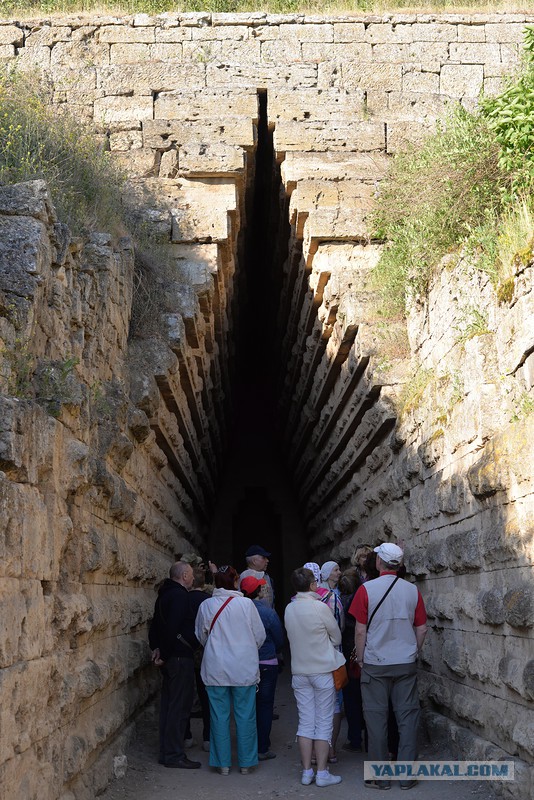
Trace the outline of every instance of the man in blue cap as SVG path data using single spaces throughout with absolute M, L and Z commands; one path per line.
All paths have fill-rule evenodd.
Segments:
M 246 577 L 252 576 L 259 580 L 264 579 L 266 583 L 261 601 L 271 609 L 274 605 L 274 591 L 271 577 L 266 572 L 271 554 L 259 545 L 251 545 L 247 550 L 245 554 L 247 569 L 242 572 L 239 579 L 240 583 Z

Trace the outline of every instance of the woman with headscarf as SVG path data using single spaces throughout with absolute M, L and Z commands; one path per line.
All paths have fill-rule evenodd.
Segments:
M 329 607 L 332 612 L 342 634 L 345 627 L 345 616 L 338 586 L 339 580 L 341 576 L 341 571 L 337 562 L 331 560 L 323 564 L 320 571 L 321 582 L 317 590 L 322 602 Z M 332 737 L 328 759 L 328 763 L 337 763 L 336 745 L 338 736 L 340 731 L 343 700 L 343 693 L 340 689 L 336 694 L 336 700 L 334 712 Z M 342 651 L 341 645 L 337 648 Z
M 315 562 L 308 562 L 303 565 L 303 569 L 309 569 L 313 574 L 316 585 L 318 587 L 321 581 L 320 568 L 319 564 Z
M 210 766 L 216 767 L 222 775 L 229 775 L 231 763 L 230 717 L 232 704 L 236 728 L 238 761 L 241 773 L 245 774 L 258 763 L 258 745 L 256 723 L 256 687 L 259 681 L 259 665 L 258 648 L 265 642 L 266 634 L 262 621 L 253 603 L 237 590 L 238 574 L 232 566 L 220 566 L 214 577 L 215 588 L 211 598 L 205 600 L 199 607 L 195 624 L 195 635 L 204 648 L 201 670 L 201 676 L 208 694 L 210 709 Z

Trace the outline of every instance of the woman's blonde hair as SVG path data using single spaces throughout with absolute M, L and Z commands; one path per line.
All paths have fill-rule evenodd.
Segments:
M 351 557 L 350 561 L 351 565 L 355 566 L 359 566 L 359 561 L 360 557 L 364 555 L 366 556 L 373 552 L 373 547 L 369 545 L 365 544 L 357 547 Z

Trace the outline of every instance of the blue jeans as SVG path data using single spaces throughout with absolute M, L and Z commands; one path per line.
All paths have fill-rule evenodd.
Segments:
M 261 754 L 268 752 L 270 745 L 270 735 L 272 723 L 275 693 L 278 674 L 278 665 L 264 665 L 260 664 L 260 681 L 256 698 L 256 711 L 258 742 L 258 752 Z
M 210 707 L 210 748 L 209 765 L 215 767 L 230 767 L 232 762 L 231 755 L 230 719 L 232 702 L 236 727 L 238 763 L 240 767 L 250 767 L 258 764 L 258 756 L 256 718 L 256 685 L 250 686 L 206 686 Z

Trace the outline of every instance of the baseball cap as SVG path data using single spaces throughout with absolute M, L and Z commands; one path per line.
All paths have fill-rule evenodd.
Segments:
M 248 558 L 253 556 L 258 555 L 268 558 L 271 556 L 271 553 L 266 551 L 264 548 L 258 545 L 251 545 L 247 550 L 244 557 Z
M 256 578 L 253 576 L 246 576 L 240 583 L 240 590 L 248 594 L 252 594 L 258 587 L 262 585 L 266 585 L 266 580 L 262 578 L 260 579 Z
M 386 542 L 374 548 L 374 552 L 385 562 L 394 566 L 400 566 L 403 559 L 403 550 L 397 545 L 393 543 L 388 543 Z

